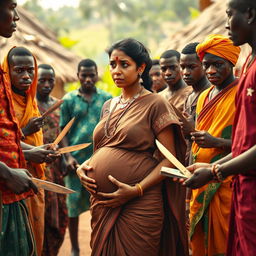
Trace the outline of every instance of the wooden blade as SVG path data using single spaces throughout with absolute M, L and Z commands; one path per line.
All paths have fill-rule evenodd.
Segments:
M 58 101 L 54 104 L 45 112 L 40 116 L 44 117 L 50 114 L 55 110 L 60 107 L 60 106 L 63 102 L 63 100 L 60 100 Z
M 32 178 L 32 182 L 39 188 L 46 190 L 51 191 L 56 193 L 67 194 L 75 193 L 76 191 L 70 189 L 65 187 L 58 184 L 43 180 L 35 178 Z
M 176 166 L 176 167 L 182 174 L 188 178 L 192 175 L 180 161 L 167 149 L 157 140 L 155 140 L 157 146 L 160 151 L 172 164 Z
M 180 170 L 166 167 L 162 167 L 161 170 L 161 174 L 168 177 L 175 178 L 180 178 L 187 179 L 187 177 L 186 176 L 182 174 Z
M 57 152 L 57 153 L 62 154 L 71 152 L 80 150 L 85 148 L 91 145 L 91 143 L 82 143 L 84 144 L 80 144 L 66 147 L 58 149 Z
M 65 136 L 70 129 L 74 122 L 75 118 L 74 116 L 69 122 L 60 133 L 52 144 L 51 147 L 52 148 L 58 144 Z

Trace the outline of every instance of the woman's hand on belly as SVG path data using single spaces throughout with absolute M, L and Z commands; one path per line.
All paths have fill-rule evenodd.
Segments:
M 86 175 L 88 171 L 93 171 L 93 168 L 87 165 L 87 162 L 84 162 L 76 171 L 77 174 L 80 180 L 80 181 L 87 191 L 92 194 L 96 194 L 97 193 L 96 189 L 97 189 L 96 181 L 95 180 L 91 178 Z
M 97 195 L 98 195 L 105 198 L 107 200 L 103 200 L 99 202 L 98 203 L 103 205 L 107 207 L 115 208 L 120 206 L 124 204 L 134 198 L 138 196 L 139 194 L 138 190 L 136 186 L 131 186 L 127 184 L 121 182 L 116 179 L 110 175 L 108 177 L 111 182 L 119 188 L 114 192 L 112 193 L 106 193 L 98 192 Z

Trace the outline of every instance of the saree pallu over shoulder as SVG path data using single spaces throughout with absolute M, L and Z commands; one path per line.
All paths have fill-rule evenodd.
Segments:
M 232 178 L 231 176 L 221 183 L 211 183 L 201 188 L 192 191 L 192 198 L 190 208 L 190 219 L 191 223 L 189 235 L 191 240 L 193 254 L 200 256 L 208 256 L 221 255 L 225 253 L 228 228 L 228 219 L 230 210 L 231 198 L 232 193 L 230 186 Z M 231 139 L 232 129 L 232 125 L 234 120 L 235 108 L 235 97 L 237 89 L 236 85 L 239 82 L 236 80 L 224 89 L 215 97 L 206 104 L 205 103 L 209 94 L 213 88 L 213 86 L 202 93 L 199 98 L 196 112 L 197 112 L 196 130 L 204 130 L 209 132 L 212 136 L 227 139 Z M 193 143 L 192 150 L 194 162 L 199 162 L 212 163 L 222 158 L 229 153 L 223 149 L 219 148 L 201 148 L 195 143 Z
M 91 196 L 92 229 L 91 244 L 93 256 L 117 255 L 121 256 L 136 255 L 148 256 L 165 255 L 182 256 L 188 255 L 187 238 L 185 226 L 185 190 L 179 185 L 167 179 L 161 183 L 152 187 L 145 191 L 143 197 L 138 197 L 115 209 L 104 207 L 98 204 L 100 198 Z M 173 127 L 174 134 L 177 151 L 177 156 L 182 162 L 185 155 L 185 144 L 177 118 L 168 102 L 158 95 L 151 94 L 139 97 L 120 119 L 120 115 L 123 110 L 116 110 L 109 121 L 109 131 L 111 136 L 105 136 L 104 131 L 105 124 L 108 119 L 108 110 L 94 131 L 94 144 L 95 152 L 89 163 L 94 169 L 93 174 L 98 186 L 99 191 L 113 192 L 117 188 L 106 179 L 109 174 L 121 181 L 130 185 L 134 185 L 144 179 L 158 164 L 159 160 L 154 157 L 156 149 L 155 138 L 163 129 L 169 126 Z
M 94 130 L 94 152 L 99 148 L 104 146 L 106 144 L 109 146 L 114 146 L 122 144 L 124 148 L 128 148 L 132 149 L 138 147 L 138 150 L 143 151 L 148 150 L 148 146 L 151 148 L 150 152 L 154 151 L 155 146 L 154 137 L 151 136 L 153 131 L 153 135 L 157 135 L 161 130 L 170 125 L 178 126 L 178 131 L 180 124 L 171 104 L 166 100 L 162 97 L 156 94 L 149 94 L 140 97 L 139 100 L 135 101 L 121 118 L 119 117 L 122 115 L 123 109 L 116 110 L 111 116 L 108 128 L 111 135 L 110 137 L 105 136 L 105 130 L 104 132 L 105 124 L 109 116 L 110 111 L 107 109 L 111 106 L 110 101 L 114 100 L 116 99 L 111 99 L 105 103 L 103 107 L 104 111 L 102 114 L 101 120 Z M 125 128 L 129 128 L 133 123 L 137 125 L 132 128 L 137 128 L 141 131 L 142 128 L 148 128 L 143 131 L 153 140 L 147 141 L 145 137 L 145 145 L 141 148 L 137 143 L 132 146 L 129 144 L 126 145 L 128 138 L 132 140 L 131 134 L 125 134 L 124 131 Z M 134 138 L 137 138 L 136 133 Z M 184 140 L 183 136 L 181 140 Z M 138 140 L 134 140 L 135 143 Z M 130 132 L 130 128 L 128 131 Z

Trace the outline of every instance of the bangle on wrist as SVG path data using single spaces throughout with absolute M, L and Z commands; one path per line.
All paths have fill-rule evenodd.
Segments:
M 140 183 L 138 183 L 134 186 L 136 186 L 139 196 L 143 196 L 143 189 Z

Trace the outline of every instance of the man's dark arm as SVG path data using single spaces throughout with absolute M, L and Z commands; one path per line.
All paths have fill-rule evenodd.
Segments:
M 0 162 L 0 180 L 4 182 L 4 183 L 12 192 L 16 194 L 20 194 L 30 190 L 31 189 L 33 189 L 35 193 L 36 191 L 37 193 L 37 188 L 33 183 L 31 179 L 31 175 L 29 173 L 26 169 L 12 168 L 8 167 L 7 165 L 2 162 Z
M 254 146 L 245 152 L 234 158 L 222 164 L 221 164 L 219 168 L 223 175 L 225 177 L 236 174 L 243 173 L 241 174 L 245 174 L 250 170 L 256 170 L 256 145 Z

